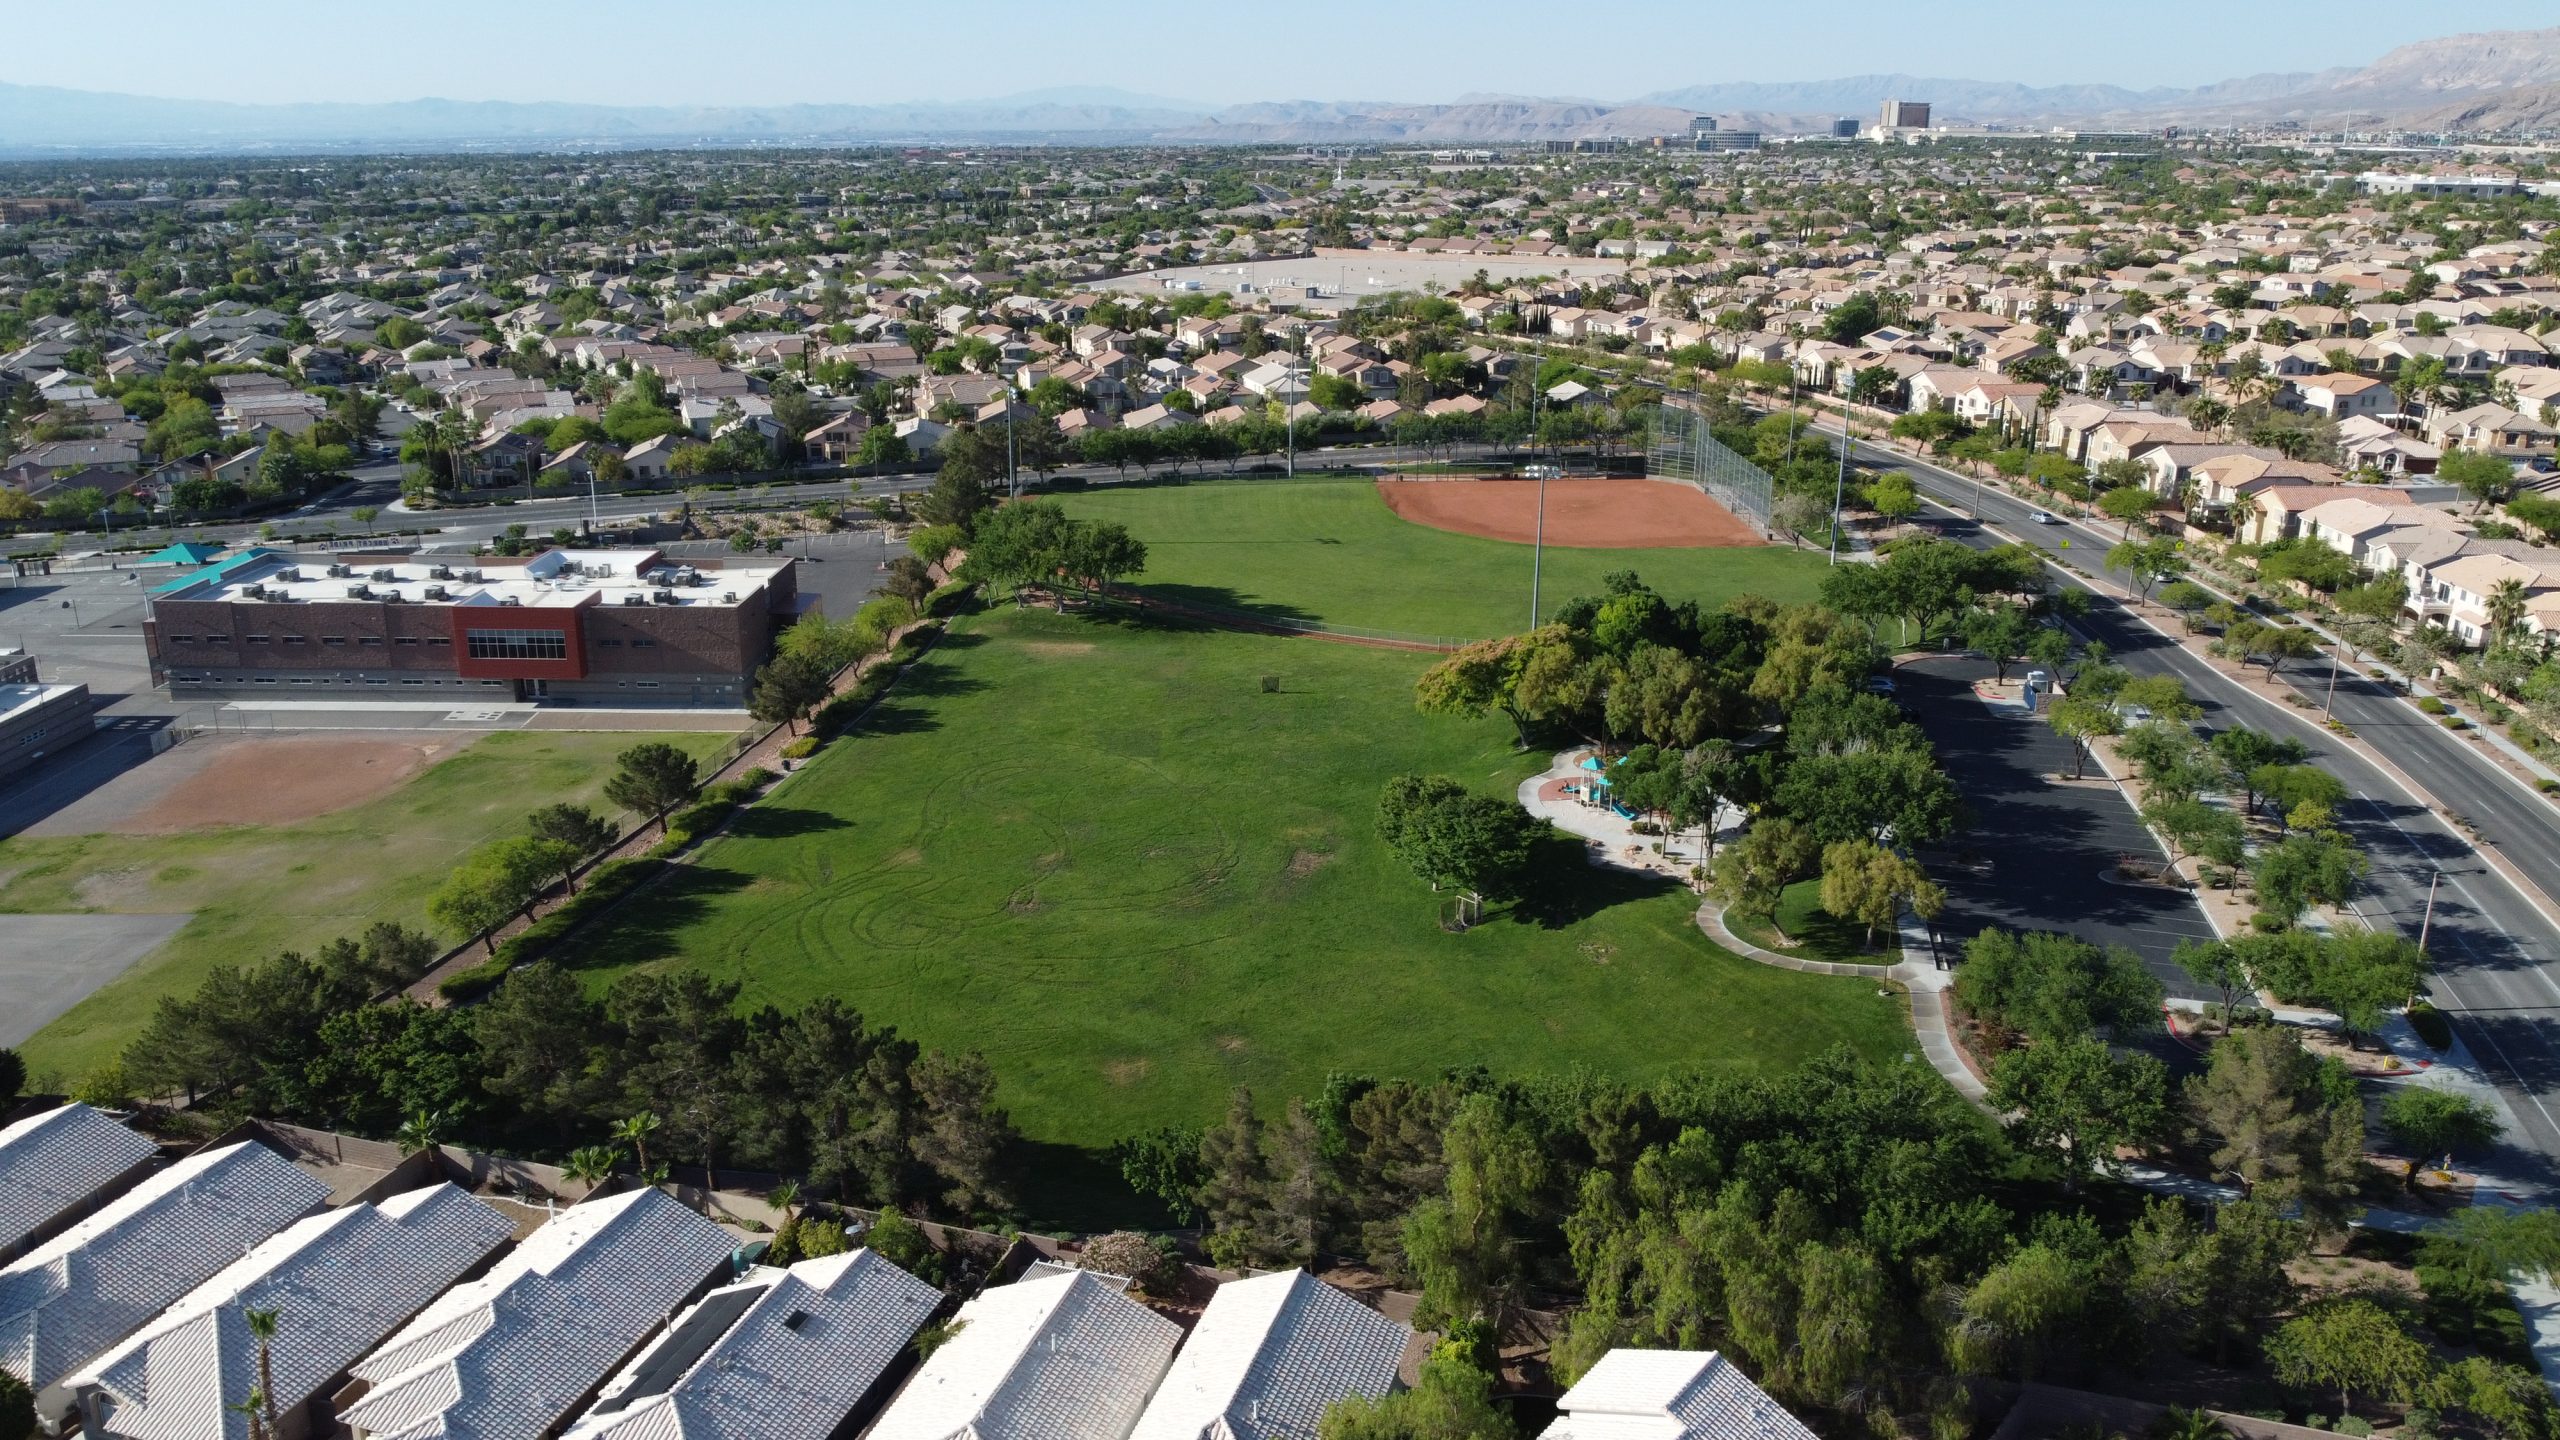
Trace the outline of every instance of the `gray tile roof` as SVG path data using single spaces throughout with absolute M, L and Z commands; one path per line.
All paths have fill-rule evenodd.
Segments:
M 961 1328 L 926 1360 L 869 1432 L 868 1440 L 1125 1440 L 1181 1338 L 1179 1328 L 1089 1273 L 1075 1272 L 989 1289 L 960 1309 Z
M 19 1121 L 0 1130 L 0 1253 L 15 1249 L 55 1220 L 97 1196 L 99 1192 L 151 1158 L 157 1149 L 151 1141 L 89 1106 L 76 1102 Z
M 1393 1389 L 1411 1331 L 1303 1271 L 1292 1270 L 1221 1284 L 1139 1420 L 1131 1440 L 1314 1440 L 1323 1411 L 1348 1395 L 1382 1395 Z
M 486 1275 L 446 1293 L 352 1370 L 370 1389 L 340 1417 L 360 1435 L 399 1440 L 531 1440 L 557 1424 L 728 1259 L 736 1243 L 729 1234 L 661 1190 L 644 1189 L 574 1206 L 544 1225 Z
M 1539 1440 L 1815 1440 L 1813 1433 L 1716 1351 L 1611 1350 L 1558 1401 L 1563 1415 L 1545 1430 Z
M 246 1440 L 249 1416 L 237 1408 L 258 1384 L 257 1343 L 244 1318 L 248 1309 L 275 1310 L 280 1318 L 269 1356 L 275 1409 L 287 1412 L 321 1391 L 373 1346 L 506 1242 L 513 1229 L 507 1218 L 450 1184 L 309 1216 L 259 1246 L 66 1382 L 83 1408 L 86 1432 L 141 1440 Z
M 254 1246 L 326 1202 L 327 1186 L 263 1144 L 243 1143 L 192 1156 L 162 1172 L 0 1271 L 0 1363 L 43 1391 L 141 1326 Z
M 687 1311 L 609 1383 L 593 1409 L 566 1433 L 563 1440 L 826 1440 L 893 1363 L 941 1302 L 941 1292 L 867 1249 L 798 1263 L 787 1270 L 761 1267 Z

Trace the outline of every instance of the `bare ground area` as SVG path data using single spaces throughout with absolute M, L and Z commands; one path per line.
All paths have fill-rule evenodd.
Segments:
M 1612 549 L 1742 548 L 1765 543 L 1744 522 L 1699 490 L 1675 482 L 1643 479 L 1576 479 L 1546 484 L 1544 539 L 1547 544 L 1571 548 Z M 1530 543 L 1539 533 L 1539 488 L 1535 481 L 1458 478 L 1454 480 L 1379 480 L 1379 495 L 1400 518 L 1432 528 L 1516 543 Z
M 282 825 L 311 819 L 377 798 L 479 737 L 476 732 L 386 732 L 362 735 L 203 735 L 130 770 L 27 830 L 32 837 L 95 834 L 159 835 L 231 825 Z

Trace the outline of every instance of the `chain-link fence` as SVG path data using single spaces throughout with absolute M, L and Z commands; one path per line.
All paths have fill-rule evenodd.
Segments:
M 1704 415 L 1675 403 L 1655 406 L 1648 422 L 1647 477 L 1695 485 L 1768 538 L 1775 538 L 1772 516 L 1774 481 L 1766 472 L 1714 439 Z

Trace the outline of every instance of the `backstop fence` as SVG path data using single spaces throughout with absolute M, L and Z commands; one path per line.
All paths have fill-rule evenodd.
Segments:
M 1682 405 L 1662 404 L 1655 407 L 1648 425 L 1647 477 L 1695 485 L 1767 538 L 1775 538 L 1772 516 L 1774 481 L 1765 471 L 1714 439 L 1705 416 Z

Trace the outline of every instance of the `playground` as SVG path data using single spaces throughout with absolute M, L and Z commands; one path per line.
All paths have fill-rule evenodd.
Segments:
M 1668 480 L 1587 478 L 1549 481 L 1544 486 L 1543 537 L 1548 545 L 1585 549 L 1702 549 L 1755 547 L 1765 543 L 1745 522 L 1697 488 Z M 1381 498 L 1400 519 L 1435 529 L 1515 543 L 1529 543 L 1540 536 L 1541 486 L 1536 481 L 1504 479 L 1382 480 L 1376 485 Z

